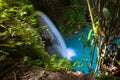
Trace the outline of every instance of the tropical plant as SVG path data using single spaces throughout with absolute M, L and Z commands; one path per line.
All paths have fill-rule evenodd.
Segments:
M 71 69 L 73 66 L 74 62 L 69 60 L 66 58 L 61 58 L 57 59 L 57 55 L 52 55 L 54 56 L 51 56 L 49 64 L 46 64 L 46 67 L 51 69 L 53 71 L 66 70 L 71 70 Z
M 59 23 L 58 27 L 60 31 L 64 37 L 67 37 L 71 35 L 80 31 L 84 24 L 85 26 L 86 22 L 85 16 L 86 10 L 86 8 L 85 1 L 75 0 L 70 0 L 70 4 L 63 9 L 63 17 L 61 17 L 58 23 Z
M 81 27 L 86 24 L 85 16 L 86 12 L 86 8 L 87 6 L 85 1 L 84 0 L 80 1 L 82 0 L 40 0 L 34 1 L 36 0 L 31 0 L 35 7 L 35 9 L 42 11 L 48 15 L 52 20 L 60 31 L 63 36 L 66 37 L 67 37 L 73 34 L 78 32 L 79 30 L 80 32 Z
M 92 23 L 92 25 L 94 33 L 94 41 L 98 49 L 98 65 L 97 63 L 98 68 L 97 68 L 99 72 L 102 68 L 105 68 L 102 66 L 110 67 L 112 68 L 115 57 L 117 53 L 117 46 L 118 44 L 116 42 L 120 35 L 120 26 L 119 28 L 120 24 L 120 9 L 117 7 L 120 6 L 120 1 L 118 0 L 112 0 L 108 1 L 96 0 L 96 4 L 94 8 L 94 10 L 92 10 L 90 3 L 90 2 L 91 1 L 87 0 L 87 2 L 89 10 Z M 94 13 L 94 17 L 93 15 Z
M 0 2 L 0 35 L 0 60 L 2 59 L 6 59 L 10 58 L 14 59 L 18 61 L 22 58 L 27 56 L 32 60 L 40 59 L 38 60 L 41 61 L 41 65 L 45 66 L 44 65 L 45 63 L 49 61 L 49 57 L 47 53 L 44 50 L 43 42 L 38 43 L 38 36 L 36 34 L 35 29 L 38 25 L 36 17 L 37 15 L 29 1 L 17 0 L 2 0 L 4 1 Z M 25 58 L 24 59 L 26 62 Z

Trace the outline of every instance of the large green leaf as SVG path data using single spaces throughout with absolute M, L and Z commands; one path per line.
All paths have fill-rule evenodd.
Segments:
M 104 7 L 102 11 L 103 12 L 103 16 L 106 18 L 108 18 L 110 16 L 110 12 L 109 12 L 108 8 L 106 8 Z

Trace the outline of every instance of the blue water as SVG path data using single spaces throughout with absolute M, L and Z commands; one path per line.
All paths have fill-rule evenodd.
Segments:
M 90 65 L 90 61 L 92 60 L 92 67 L 93 71 L 95 71 L 97 59 L 95 58 L 97 58 L 96 47 L 94 47 L 92 43 L 91 43 L 90 47 L 86 46 L 85 48 L 84 45 L 86 43 L 85 40 L 89 41 L 87 39 L 88 33 L 91 28 L 90 26 L 88 27 L 83 28 L 80 32 L 72 36 L 65 39 L 65 41 L 67 48 L 68 48 L 74 51 L 75 54 L 72 58 L 71 56 L 71 60 L 72 60 L 76 61 L 77 65 L 76 65 L 71 69 L 82 71 L 86 74 L 87 74 L 91 71 L 89 71 L 90 67 L 89 69 Z M 81 37 L 84 36 L 84 39 Z M 93 50 L 93 54 L 91 53 Z M 93 59 L 92 57 L 93 55 Z
M 76 65 L 71 69 L 75 70 L 82 71 L 86 74 L 89 74 L 90 72 L 90 64 L 92 60 L 92 71 L 94 72 L 96 68 L 97 60 L 97 49 L 95 45 L 91 43 L 93 42 L 91 41 L 90 46 L 88 46 L 84 47 L 84 46 L 87 42 L 85 41 L 88 41 L 88 34 L 91 28 L 90 26 L 86 26 L 86 27 L 82 29 L 79 33 L 76 34 L 71 36 L 71 37 L 66 38 L 65 41 L 67 48 L 74 52 L 74 55 L 69 57 L 71 58 L 69 59 L 76 61 L 77 65 Z M 120 46 L 120 36 L 119 34 L 118 39 L 115 40 L 116 45 L 119 46 Z M 91 53 L 92 51 L 93 53 L 93 54 Z M 91 39 L 92 40 L 93 36 Z M 84 39 L 83 37 L 84 35 Z
M 97 56 L 97 50 L 95 46 L 94 47 L 94 43 L 93 45 L 91 40 L 89 47 L 87 46 L 84 47 L 84 44 L 88 43 L 85 41 L 88 41 L 87 38 L 89 30 L 93 27 L 88 26 L 84 27 L 78 34 L 72 35 L 72 36 L 65 39 L 65 44 L 64 41 L 61 35 L 58 30 L 57 30 L 55 26 L 49 18 L 45 14 L 40 12 L 39 10 L 38 13 L 38 19 L 39 23 L 42 23 L 40 24 L 48 27 L 48 29 L 47 30 L 43 30 L 45 31 L 44 34 L 45 32 L 44 36 L 48 38 L 50 38 L 50 40 L 52 44 L 52 46 L 50 46 L 49 45 L 48 50 L 49 48 L 48 53 L 52 50 L 50 49 L 55 49 L 54 52 L 56 49 L 56 53 L 62 54 L 60 55 L 63 57 L 68 57 L 66 58 L 72 60 L 76 61 L 75 66 L 71 69 L 82 71 L 86 74 L 90 73 L 89 68 L 90 70 L 90 64 L 92 60 L 92 69 L 94 72 L 96 67 L 97 61 L 96 62 L 97 58 L 96 60 Z M 120 45 L 120 39 L 118 39 L 114 42 L 116 42 L 117 46 Z M 85 36 L 84 37 L 84 38 L 81 37 Z M 92 51 L 93 53 L 93 54 L 91 53 Z M 119 36 L 120 38 L 120 35 Z

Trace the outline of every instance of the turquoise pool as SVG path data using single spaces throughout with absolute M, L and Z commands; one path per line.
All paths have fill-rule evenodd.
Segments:
M 95 71 L 96 66 L 97 62 L 97 50 L 92 41 L 88 44 L 90 45 L 85 47 L 84 46 L 87 42 L 85 41 L 89 41 L 87 39 L 88 33 L 89 31 L 92 27 L 88 25 L 81 30 L 80 32 L 65 39 L 65 43 L 60 33 L 52 22 L 49 18 L 48 16 L 43 13 L 39 11 L 38 12 L 38 20 L 40 24 L 41 25 L 49 27 L 44 29 L 43 30 L 42 35 L 49 40 L 51 45 L 47 45 L 46 50 L 49 54 L 52 54 L 57 53 L 61 55 L 62 57 L 66 57 L 68 59 L 77 61 L 78 62 L 75 66 L 71 69 L 76 70 L 82 71 L 86 74 L 90 73 L 90 63 L 91 65 L 92 71 Z M 120 36 L 119 34 L 118 39 L 115 40 L 115 42 L 117 46 L 119 45 L 120 47 Z M 40 35 L 39 33 L 38 37 Z M 82 38 L 83 37 L 85 38 Z
M 96 59 L 97 61 L 96 57 L 97 59 L 96 49 L 94 46 L 93 48 L 91 44 L 90 47 L 86 46 L 85 48 L 84 45 L 86 43 L 85 40 L 84 41 L 85 38 L 87 40 L 88 33 L 91 28 L 90 27 L 86 27 L 82 29 L 81 32 L 78 33 L 72 36 L 65 39 L 65 41 L 67 48 L 71 49 L 74 53 L 75 54 L 72 58 L 71 56 L 71 60 L 73 60 L 77 61 L 79 65 L 73 67 L 72 69 L 82 71 L 86 74 L 88 74 L 90 71 L 89 72 L 90 62 L 92 65 L 93 72 L 94 71 L 96 67 L 96 61 L 97 63 Z M 83 35 L 84 37 L 84 39 L 82 37 Z M 91 59 L 92 60 L 92 64 L 91 62 Z M 93 53 L 90 52 L 94 51 L 93 52 Z

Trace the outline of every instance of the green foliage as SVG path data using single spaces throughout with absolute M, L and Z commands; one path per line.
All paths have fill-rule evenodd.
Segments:
M 84 6 L 82 6 L 84 5 L 79 3 L 76 3 L 72 4 L 64 9 L 63 11 L 64 13 L 63 12 L 63 17 L 61 18 L 59 22 L 60 26 L 59 28 L 61 33 L 65 36 L 69 36 L 74 33 L 80 30 L 82 26 L 86 24 L 85 16 L 84 16 L 86 11 L 85 10 Z M 77 1 L 79 0 L 75 0 Z
M 86 5 L 86 1 L 84 0 L 41 0 L 39 1 L 31 0 L 33 3 L 36 9 L 40 10 L 47 14 L 52 20 L 60 31 L 61 33 L 64 37 L 67 37 L 73 34 L 78 32 L 79 30 L 80 32 L 81 27 L 86 24 L 85 16 L 86 10 L 87 12 L 86 7 L 87 7 Z
M 89 6 L 91 5 L 89 0 L 87 0 L 88 4 L 89 11 L 91 19 L 94 32 L 94 36 L 95 36 L 94 40 L 95 44 L 96 45 L 98 49 L 97 48 L 98 52 L 98 63 L 97 68 L 100 73 L 100 70 L 102 74 L 103 71 L 106 72 L 101 68 L 108 67 L 108 63 L 110 67 L 111 66 L 114 66 L 113 63 L 116 57 L 115 56 L 117 52 L 116 53 L 117 49 L 116 44 L 119 44 L 117 43 L 116 43 L 116 39 L 118 38 L 120 34 L 119 33 L 120 28 L 119 27 L 120 16 L 119 12 L 120 14 L 120 9 L 118 7 L 120 3 L 120 1 L 118 0 L 108 0 L 110 1 L 97 0 L 97 4 L 95 6 L 93 11 L 92 8 Z M 112 74 L 110 71 L 108 74 Z M 109 54 L 113 56 L 108 56 Z M 107 59 L 111 58 L 110 59 L 110 60 Z M 104 67 L 103 65 L 104 63 Z
M 72 67 L 74 62 L 69 60 L 66 58 L 57 59 L 57 57 L 58 56 L 54 55 L 50 58 L 50 63 L 45 65 L 47 66 L 45 67 L 47 67 L 54 71 L 57 70 L 70 70 Z
M 103 11 L 103 15 L 106 19 L 107 18 L 110 16 L 110 13 L 108 9 L 107 8 L 103 8 L 102 13 Z
M 88 40 L 92 39 L 91 38 L 92 32 L 94 30 L 91 29 L 88 34 Z
M 23 0 L 19 1 L 20 0 L 3 0 L 3 2 L 0 2 L 0 37 L 0 59 L 6 59 L 11 58 L 15 60 L 16 61 L 22 61 L 27 64 L 40 66 L 43 67 L 49 68 L 52 70 L 70 70 L 72 65 L 72 62 L 67 60 L 66 58 L 61 59 L 57 59 L 56 56 L 49 57 L 48 52 L 47 54 L 44 50 L 43 42 L 38 43 L 38 37 L 36 34 L 38 33 L 34 30 L 39 26 L 38 25 L 36 18 L 37 15 L 33 8 L 33 6 L 27 1 L 24 2 Z M 39 27 L 40 29 L 38 30 L 42 29 Z
M 35 30 L 33 28 L 37 27 L 38 25 L 36 17 L 37 15 L 33 8 L 33 6 L 27 1 L 24 2 L 23 0 L 19 1 L 20 0 L 2 0 L 4 1 L 0 2 L 0 58 L 12 58 L 17 60 L 21 60 L 19 59 L 24 58 L 23 61 L 27 62 L 29 59 L 35 61 L 33 60 L 39 59 L 40 62 L 41 60 L 41 64 L 39 64 L 44 66 L 47 61 L 48 63 L 49 58 L 48 54 L 44 51 L 44 47 L 42 41 L 39 45 L 38 42 L 38 36 L 36 34 Z

